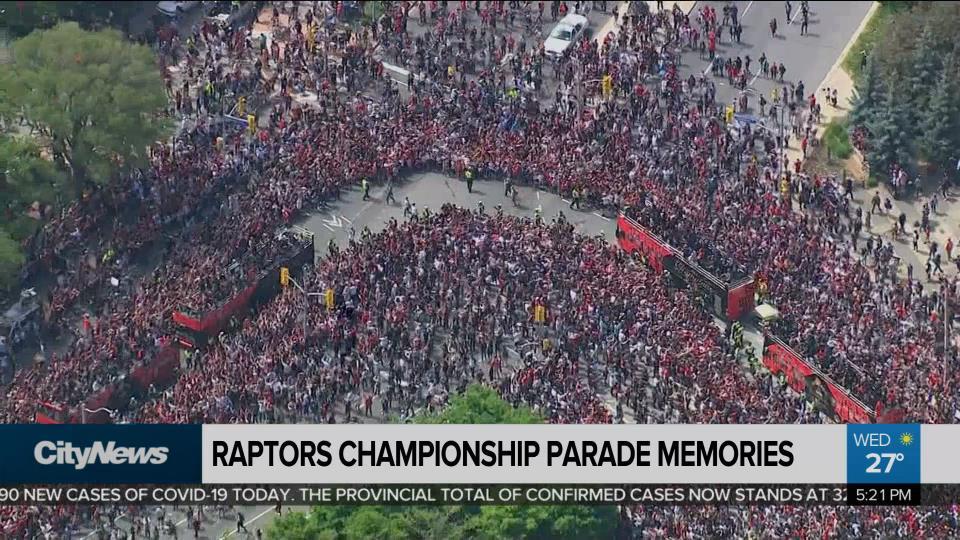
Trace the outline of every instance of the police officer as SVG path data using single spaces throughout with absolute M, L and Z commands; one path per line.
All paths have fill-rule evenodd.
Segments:
M 474 179 L 474 172 L 472 167 L 468 167 L 465 172 L 466 181 L 468 189 L 468 193 L 472 194 L 472 190 Z

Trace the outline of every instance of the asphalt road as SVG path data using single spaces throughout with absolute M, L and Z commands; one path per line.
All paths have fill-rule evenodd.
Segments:
M 502 36 L 512 36 L 517 42 L 525 41 L 528 49 L 540 47 L 557 23 L 550 16 L 549 2 L 544 2 L 543 24 L 539 27 L 539 35 L 532 35 L 526 31 L 526 26 L 519 17 L 512 26 L 498 21 L 496 35 L 499 42 Z M 618 2 L 608 2 L 607 12 L 592 9 L 586 13 L 580 13 L 588 18 L 589 24 L 586 35 L 595 35 L 611 20 L 613 7 L 619 4 Z M 409 13 L 408 32 L 415 38 L 435 31 L 435 22 L 428 20 L 426 25 L 420 25 L 418 11 L 415 6 Z M 544 82 L 540 94 L 541 101 L 550 102 L 557 89 L 557 81 L 552 67 L 548 64 L 544 69 Z M 475 2 L 468 2 L 468 26 L 479 28 L 480 19 L 473 7 Z M 398 76 L 396 70 L 391 69 L 395 61 L 385 56 L 381 49 L 380 55 L 387 64 L 388 71 L 402 84 L 406 85 L 406 78 Z M 536 2 L 532 2 L 526 9 L 535 19 L 537 12 Z M 449 2 L 449 10 L 459 10 L 459 2 Z M 572 13 L 573 3 L 568 3 Z M 480 2 L 482 7 L 488 2 Z
M 869 9 L 871 1 L 838 2 L 810 1 L 809 34 L 800 35 L 800 2 L 793 2 L 792 25 L 786 25 L 784 2 L 752 1 L 732 2 L 737 6 L 743 32 L 740 43 L 730 42 L 729 35 L 724 33 L 722 43 L 718 44 L 717 55 L 726 58 L 749 55 L 754 63 L 750 66 L 755 75 L 748 78 L 748 87 L 769 97 L 776 83 L 764 77 L 757 77 L 759 57 L 765 53 L 771 63 L 786 65 L 785 83 L 803 81 L 808 95 L 817 88 L 837 61 L 839 56 Z M 684 74 L 694 73 L 700 75 L 709 70 L 709 61 L 700 59 L 697 51 L 683 54 Z M 716 78 L 718 102 L 731 103 L 739 94 L 739 90 L 728 85 L 725 78 Z M 724 1 L 698 2 L 691 13 L 694 18 L 702 5 L 710 4 L 721 14 Z M 770 19 L 777 19 L 777 36 L 772 36 L 769 27 Z M 750 95 L 750 107 L 756 108 L 757 94 Z

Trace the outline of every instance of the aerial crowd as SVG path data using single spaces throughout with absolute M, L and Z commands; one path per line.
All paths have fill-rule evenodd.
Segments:
M 544 55 L 541 38 L 524 35 L 525 29 L 601 2 L 547 3 L 547 13 L 522 3 L 396 2 L 373 23 L 353 29 L 329 22 L 338 12 L 328 4 L 283 2 L 265 12 L 274 39 L 254 37 L 251 24 L 234 29 L 209 23 L 157 45 L 171 99 L 170 114 L 189 120 L 169 144 L 154 147 L 149 165 L 69 206 L 29 244 L 28 273 L 47 272 L 56 279 L 44 299 L 44 331 L 71 344 L 18 371 L 0 406 L 0 422 L 32 422 L 43 402 L 74 408 L 152 357 L 173 338 L 171 311 L 212 312 L 297 246 L 279 232 L 322 204 L 333 203 L 362 182 L 401 184 L 405 174 L 426 170 L 502 179 L 579 197 L 588 208 L 627 213 L 707 270 L 728 281 L 751 274 L 763 280 L 782 317 L 770 330 L 873 408 L 903 408 L 914 422 L 952 422 L 956 405 L 956 345 L 943 342 L 942 303 L 957 296 L 956 283 L 943 277 L 940 286 L 901 277 L 888 240 L 871 237 L 843 179 L 806 174 L 783 160 L 774 132 L 749 124 L 729 129 L 712 75 L 681 75 L 680 56 L 725 28 L 710 9 L 629 14 L 602 41 L 582 39 L 555 60 Z M 511 403 L 531 406 L 555 423 L 817 423 L 825 417 L 773 377 L 748 372 L 725 336 L 694 298 L 617 247 L 575 231 L 565 218 L 524 218 L 445 205 L 361 234 L 343 246 L 318 246 L 318 263 L 301 269 L 303 290 L 334 290 L 332 307 L 291 287 L 230 327 L 193 355 L 174 385 L 131 398 L 114 420 L 147 423 L 386 422 L 442 407 L 449 395 L 476 381 L 491 386 Z M 956 512 L 919 509 L 642 507 L 627 511 L 638 538 L 725 536 L 787 537 L 944 537 L 956 533 Z M 0 508 L 4 538 L 31 538 L 81 529 L 89 513 L 59 508 Z M 210 101 L 255 93 L 273 105 L 252 135 L 245 126 L 221 120 Z M 785 82 L 782 98 L 791 111 L 792 145 L 811 137 L 817 111 L 808 95 Z M 398 63 L 410 72 L 404 80 L 391 80 L 381 60 Z M 609 75 L 614 86 L 608 92 L 595 82 Z

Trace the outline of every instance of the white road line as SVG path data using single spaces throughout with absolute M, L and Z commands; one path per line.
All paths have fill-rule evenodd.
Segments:
M 599 213 L 595 212 L 592 214 L 603 219 L 606 221 L 611 221 L 610 219 L 604 216 Z
M 714 60 L 711 60 L 706 67 L 703 72 L 702 75 L 707 75 L 710 71 L 713 65 Z
M 756 75 L 750 81 L 748 86 L 752 86 L 754 83 L 759 77 L 760 76 L 760 72 L 758 71 Z
M 751 0 L 746 7 L 741 15 L 740 14 L 741 18 L 746 15 L 746 14 L 751 8 L 754 4 L 754 2 L 755 1 Z
M 352 221 L 344 216 L 340 216 L 342 220 L 348 221 L 346 222 L 352 225 L 353 223 Z
M 794 21 L 801 12 L 802 11 L 801 9 L 797 9 L 794 13 L 790 20 L 790 24 L 792 25 Z
M 323 223 L 321 224 L 329 230 L 329 231 L 334 232 L 336 231 L 331 227 L 325 223 Z
M 561 200 L 568 204 L 572 201 L 562 198 L 561 199 Z
M 536 191 L 537 199 L 540 200 L 540 191 L 538 190 Z
M 245 526 L 251 524 L 257 521 L 269 512 L 273 512 L 275 508 L 268 508 L 251 519 L 245 522 Z M 229 538 L 236 534 L 236 528 L 232 528 L 229 532 L 225 534 L 222 538 Z

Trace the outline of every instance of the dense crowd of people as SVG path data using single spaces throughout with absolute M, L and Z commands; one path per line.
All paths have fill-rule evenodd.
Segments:
M 514 32 L 545 17 L 519 5 L 451 3 L 444 10 L 430 9 L 432 30 L 416 35 L 409 30 L 417 9 L 403 1 L 357 33 L 327 21 L 338 14 L 318 5 L 277 6 L 269 20 L 276 39 L 206 25 L 184 41 L 174 37 L 160 48 L 175 114 L 196 120 L 171 146 L 155 148 L 149 166 L 79 202 L 51 221 L 31 247 L 33 268 L 48 266 L 59 278 L 47 300 L 49 328 L 84 328 L 67 351 L 19 372 L 0 407 L 0 422 L 31 422 L 41 400 L 74 406 L 152 357 L 171 336 L 171 310 L 211 311 L 294 247 L 279 231 L 300 215 L 364 180 L 392 180 L 406 172 L 429 167 L 455 173 L 471 166 L 483 176 L 511 178 L 582 198 L 588 206 L 625 210 L 691 259 L 728 282 L 751 273 L 763 279 L 782 316 L 774 332 L 869 404 L 901 406 L 918 422 L 952 421 L 954 375 L 944 378 L 942 336 L 936 313 L 954 285 L 929 294 L 916 279 L 903 286 L 888 242 L 862 238 L 865 216 L 850 207 L 847 187 L 835 179 L 806 176 L 779 157 L 785 141 L 748 122 L 734 130 L 725 124 L 712 79 L 680 75 L 679 54 L 724 29 L 714 13 L 691 17 L 677 10 L 629 16 L 601 42 L 582 39 L 557 60 L 547 60 L 540 43 L 516 38 Z M 380 421 L 443 405 L 446 396 L 474 380 L 492 385 L 509 401 L 534 406 L 553 422 L 807 423 L 821 420 L 806 402 L 769 377 L 748 376 L 707 314 L 636 261 L 572 230 L 563 220 L 551 225 L 446 207 L 365 236 L 305 271 L 305 290 L 335 290 L 334 310 L 290 289 L 193 357 L 175 385 L 133 401 L 122 417 L 143 422 Z M 863 512 L 839 509 L 644 509 L 631 516 L 648 537 L 743 535 L 747 529 L 785 536 L 882 528 L 892 536 L 936 535 L 957 526 L 940 515 L 921 519 L 890 511 Z M 255 138 L 208 118 L 212 101 L 254 86 L 277 103 Z M 786 84 L 778 98 L 789 108 L 796 141 L 810 136 L 812 107 L 801 85 Z M 404 93 L 374 56 L 374 46 L 410 70 Z M 6 510 L 9 522 L 68 522 L 76 516 L 57 512 L 30 520 Z M 154 269 L 139 261 L 158 251 L 163 263 Z M 92 314 L 70 309 L 80 302 L 96 306 Z M 613 82 L 609 94 L 596 83 L 607 75 Z M 379 94 L 375 102 L 359 94 L 361 88 Z M 537 305 L 548 313 L 544 322 L 535 319 Z
M 384 232 L 329 255 L 305 281 L 305 290 L 335 290 L 336 310 L 316 301 L 305 307 L 306 297 L 297 290 L 286 291 L 235 334 L 227 336 L 196 360 L 196 369 L 184 375 L 175 387 L 143 406 L 139 421 L 221 423 L 289 420 L 304 417 L 326 422 L 348 420 L 377 401 L 379 419 L 441 405 L 445 396 L 472 381 L 482 381 L 499 389 L 507 400 L 533 406 L 554 422 L 579 423 L 613 420 L 597 396 L 612 393 L 619 402 L 617 417 L 634 410 L 637 421 L 686 422 L 816 421 L 816 415 L 796 396 L 745 376 L 715 326 L 681 294 L 671 294 L 656 275 L 614 248 L 578 234 L 565 221 L 548 226 L 510 217 L 496 217 L 445 206 L 438 214 L 413 218 L 408 224 L 390 223 Z M 536 321 L 534 311 L 541 304 L 549 315 L 544 323 Z M 305 326 L 295 314 L 308 310 L 311 319 Z

